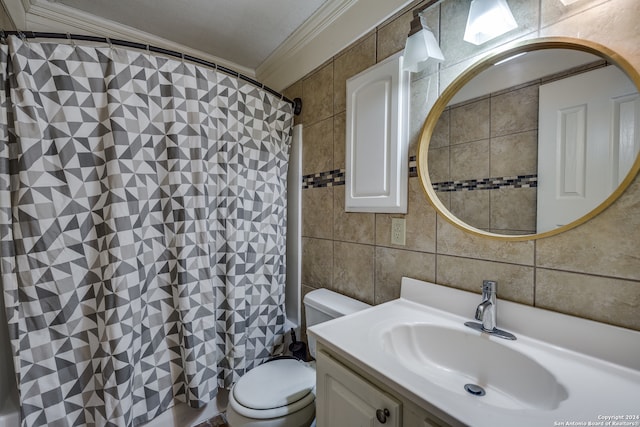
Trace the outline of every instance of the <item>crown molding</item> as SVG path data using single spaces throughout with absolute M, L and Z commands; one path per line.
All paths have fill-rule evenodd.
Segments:
M 268 75 L 273 73 L 278 67 L 278 61 L 284 58 L 289 58 L 301 50 L 312 40 L 320 34 L 343 13 L 356 3 L 359 0 L 329 0 L 302 25 L 296 30 L 273 52 L 269 55 L 265 61 L 256 68 L 256 75 Z
M 38 0 L 2 0 L 4 4 L 13 3 L 16 9 L 20 4 L 25 14 L 24 25 L 21 29 L 33 31 L 45 31 L 69 33 L 75 33 L 122 39 L 139 43 L 152 45 L 166 49 L 176 51 L 206 60 L 236 71 L 249 77 L 255 78 L 255 70 L 218 57 L 148 33 L 131 27 L 127 26 L 54 2 Z
M 276 90 L 281 91 L 303 77 L 351 44 L 374 29 L 385 20 L 412 2 L 412 0 L 329 0 L 324 6 L 297 30 L 256 69 L 256 75 L 258 79 Z

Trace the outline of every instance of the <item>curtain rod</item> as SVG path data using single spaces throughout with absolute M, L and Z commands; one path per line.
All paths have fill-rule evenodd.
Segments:
M 255 80 L 245 75 L 230 69 L 200 58 L 174 51 L 147 44 L 112 38 L 95 36 L 64 33 L 26 31 L 0 31 L 0 38 L 4 39 L 6 35 L 15 35 L 23 39 L 40 38 L 75 40 L 103 43 L 154 52 L 186 60 L 218 70 L 232 76 L 239 78 L 272 94 L 293 105 L 295 115 L 300 115 L 302 108 L 302 102 L 301 98 L 289 99 L 282 94 Z

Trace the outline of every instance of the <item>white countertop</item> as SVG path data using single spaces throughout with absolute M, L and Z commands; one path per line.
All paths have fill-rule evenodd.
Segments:
M 423 324 L 436 325 L 471 334 L 481 334 L 464 326 L 464 322 L 471 319 L 481 295 L 403 278 L 402 298 L 360 312 L 311 327 L 308 333 L 331 351 L 355 364 L 394 391 L 426 409 L 435 408 L 468 425 L 493 427 L 502 426 L 544 426 L 600 424 L 640 426 L 640 378 L 640 332 L 629 330 L 504 301 L 498 301 L 498 327 L 515 333 L 518 339 L 510 341 L 483 334 L 483 337 L 519 352 L 546 368 L 566 390 L 568 396 L 554 408 L 542 409 L 520 402 L 513 404 L 497 404 L 490 398 L 473 396 L 464 391 L 463 385 L 452 387 L 438 378 L 448 378 L 446 373 L 400 363 L 384 342 L 383 335 L 395 326 Z M 522 372 L 522 381 L 526 381 L 527 372 Z M 467 318 L 458 314 L 468 312 Z

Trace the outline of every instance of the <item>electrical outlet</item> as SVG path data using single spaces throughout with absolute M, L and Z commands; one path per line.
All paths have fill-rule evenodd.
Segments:
M 406 243 L 406 222 L 405 218 L 391 218 L 391 243 L 396 245 L 400 245 L 404 246 Z

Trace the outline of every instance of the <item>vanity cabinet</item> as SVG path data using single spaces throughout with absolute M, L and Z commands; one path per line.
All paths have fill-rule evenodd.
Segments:
M 335 360 L 324 352 L 319 352 L 317 358 L 316 418 L 318 427 L 376 426 L 381 425 L 393 427 L 401 427 L 401 405 L 400 401 L 376 387 Z
M 317 353 L 316 417 L 317 427 L 383 426 L 396 427 L 444 427 L 448 425 L 442 422 L 428 412 L 379 385 L 373 384 L 370 380 L 355 372 L 349 367 L 331 355 L 327 350 L 323 349 Z

